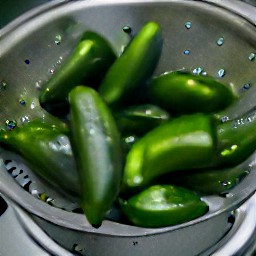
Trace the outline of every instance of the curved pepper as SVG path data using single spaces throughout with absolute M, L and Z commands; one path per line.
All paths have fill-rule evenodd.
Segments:
M 56 187 L 56 186 L 60 189 L 76 196 L 80 195 L 80 185 L 75 163 L 68 136 L 55 126 L 35 120 L 28 123 L 20 127 L 16 127 L 15 129 L 7 131 L 3 130 L 0 131 L 0 142 L 8 149 L 17 153 L 23 157 L 26 161 L 30 169 L 49 183 Z
M 144 105 L 140 105 L 132 106 L 128 107 L 116 114 L 116 120 L 119 130 L 124 134 L 136 134 L 141 135 L 162 124 L 169 120 L 170 116 L 169 113 L 157 106 L 150 104 L 146 104 Z
M 72 144 L 81 182 L 82 196 L 81 206 L 89 222 L 94 226 L 100 226 L 107 212 L 118 195 L 122 174 L 122 166 L 121 141 L 119 133 L 112 115 L 108 108 L 95 90 L 91 88 L 83 86 L 78 86 L 71 91 L 69 97 L 70 105 Z
M 132 197 L 127 200 L 120 200 L 122 210 L 131 222 L 137 226 L 152 228 L 163 227 L 183 223 L 189 221 L 205 214 L 208 210 L 208 205 L 204 202 L 193 192 L 184 188 L 170 185 L 155 185 L 148 188 L 136 195 Z
M 158 63 L 162 48 L 162 40 L 160 28 L 155 22 L 148 22 L 138 33 L 129 44 L 124 52 L 113 64 L 108 71 L 99 88 L 99 92 L 107 103 L 112 107 L 116 107 L 122 104 L 128 93 L 140 85 L 145 83 L 146 80 L 149 79 Z
M 173 119 L 149 132 L 137 142 L 133 145 L 126 158 L 126 162 L 124 170 L 123 187 L 134 188 L 143 186 L 148 184 L 157 177 L 166 173 L 179 170 L 198 168 L 205 166 L 210 163 L 215 152 L 215 144 L 212 120 L 208 115 L 200 114 L 195 114 L 193 115 L 183 116 Z
M 156 178 L 166 173 L 188 170 L 207 168 L 235 166 L 248 158 L 256 149 L 256 138 L 255 134 L 256 128 L 256 110 L 236 120 L 228 121 L 220 124 L 211 116 L 203 114 L 196 114 L 178 117 L 154 129 L 143 137 L 133 145 L 127 156 L 124 171 L 123 188 L 137 188 L 149 184 Z
M 233 167 L 221 169 L 204 170 L 196 171 L 190 172 L 192 171 L 187 171 L 184 173 L 172 173 L 168 175 L 161 178 L 161 181 L 168 184 L 173 184 L 185 187 L 194 191 L 207 194 L 220 194 L 228 191 L 240 183 L 241 180 L 248 175 L 249 171 L 245 168 L 237 166 L 238 167 Z
M 83 37 L 73 52 L 66 61 L 46 83 L 40 95 L 40 102 L 43 107 L 50 112 L 57 114 L 64 112 L 66 112 L 68 104 L 67 103 L 68 92 L 75 86 L 85 82 L 89 83 L 93 81 L 99 81 L 116 58 L 115 54 L 107 41 L 96 33 L 89 31 L 84 33 Z
M 165 73 L 153 79 L 149 87 L 149 96 L 152 102 L 167 110 L 171 113 L 179 114 L 200 112 L 206 113 L 218 111 L 223 109 L 230 105 L 235 100 L 236 96 L 228 86 L 219 82 L 211 77 L 195 75 L 181 71 Z
M 256 111 L 252 109 L 252 111 L 234 120 L 227 121 L 222 123 L 218 124 L 216 128 L 217 140 L 217 153 L 216 157 L 212 160 L 212 166 L 234 166 L 240 163 L 250 156 L 256 149 Z

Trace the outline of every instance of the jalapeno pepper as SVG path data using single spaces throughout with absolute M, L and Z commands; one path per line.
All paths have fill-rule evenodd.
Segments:
M 190 170 L 203 168 L 226 167 L 235 166 L 248 158 L 256 149 L 256 138 L 255 134 L 256 128 L 256 111 L 253 111 L 238 119 L 222 123 L 217 122 L 213 116 L 200 113 L 196 114 L 178 117 L 154 129 L 143 137 L 133 145 L 126 158 L 126 162 L 124 170 L 124 183 L 123 187 L 134 188 L 147 185 L 155 179 L 166 173 L 185 170 Z
M 124 134 L 132 134 L 130 133 L 141 135 L 162 124 L 169 120 L 170 116 L 168 112 L 155 105 L 150 104 L 146 104 L 144 105 L 140 105 L 132 106 L 128 107 L 121 111 L 116 114 L 116 118 L 118 127 L 120 131 Z
M 240 163 L 250 156 L 256 149 L 256 111 L 253 110 L 236 119 L 228 121 L 218 124 L 216 128 L 217 148 L 217 152 L 216 156 L 213 160 L 212 165 L 215 166 L 234 166 Z
M 55 126 L 35 120 L 28 123 L 20 127 L 16 127 L 15 129 L 7 131 L 3 130 L 0 131 L 0 141 L 3 146 L 12 151 L 16 152 L 22 156 L 27 163 L 30 169 L 49 183 L 61 190 L 63 190 L 73 195 L 78 196 L 80 195 L 80 185 L 75 163 L 68 136 Z
M 95 32 L 88 31 L 84 33 L 83 37 L 67 60 L 46 83 L 40 95 L 40 104 L 47 110 L 55 114 L 66 113 L 68 108 L 67 97 L 70 90 L 75 86 L 85 83 L 92 85 L 95 81 L 99 82 L 104 75 L 106 71 L 116 58 L 115 54 L 107 41 Z
M 107 212 L 118 195 L 122 174 L 122 165 L 121 142 L 120 136 L 114 119 L 106 104 L 94 89 L 84 86 L 76 86 L 70 93 L 69 100 L 70 98 L 72 144 L 80 178 L 82 193 L 81 206 L 89 222 L 94 226 L 100 226 Z
M 191 74 L 187 72 L 178 71 L 174 72 L 165 73 L 153 79 L 149 87 L 149 96 L 152 102 L 174 114 L 185 114 L 199 112 L 209 113 L 210 112 L 215 112 L 223 109 L 230 105 L 237 98 L 231 88 L 211 77 Z
M 193 171 L 187 171 L 179 173 L 175 173 L 175 172 L 160 178 L 161 182 L 165 184 L 174 184 L 180 186 L 185 187 L 194 191 L 207 194 L 219 194 L 227 192 L 238 184 L 239 184 L 241 180 L 247 176 L 249 172 L 247 168 L 239 166 L 235 166 L 237 167 L 233 167 L 216 169 Z
M 143 186 L 148 184 L 157 177 L 165 173 L 180 170 L 198 168 L 205 166 L 211 161 L 215 152 L 215 144 L 212 120 L 208 115 L 200 114 L 182 116 L 171 120 L 149 132 L 133 145 L 126 158 L 126 163 L 124 169 L 123 187 L 134 188 Z
M 162 48 L 162 40 L 160 28 L 155 22 L 147 22 L 132 40 L 123 53 L 113 64 L 108 71 L 99 88 L 99 92 L 107 103 L 113 108 L 120 106 L 127 96 L 127 94 L 150 78 L 159 60 Z
M 193 192 L 184 188 L 176 186 L 168 185 L 154 185 L 144 190 L 138 194 L 126 200 L 121 199 L 120 201 L 121 207 L 124 213 L 128 218 L 131 222 L 137 226 L 152 228 L 162 227 L 179 224 L 185 222 L 189 221 L 205 214 L 208 210 L 208 205 L 200 199 L 200 197 Z

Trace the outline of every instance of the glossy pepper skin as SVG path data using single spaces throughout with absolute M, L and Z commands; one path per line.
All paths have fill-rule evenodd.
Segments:
M 173 173 L 169 175 L 164 176 L 161 180 L 166 184 L 170 183 L 190 189 L 201 193 L 208 194 L 219 194 L 227 192 L 238 184 L 239 184 L 241 180 L 247 176 L 249 172 L 246 168 L 238 166 L 235 167 L 225 168 L 205 170 L 196 171 L 190 172 L 192 171 L 187 171 L 183 173 Z
M 256 149 L 256 111 L 253 110 L 236 119 L 228 121 L 218 124 L 216 128 L 217 148 L 217 153 L 215 157 L 212 162 L 212 166 L 234 166 L 240 163 L 250 156 Z
M 122 105 L 125 98 L 133 89 L 139 86 L 149 79 L 157 65 L 160 57 L 163 42 L 159 25 L 154 22 L 147 22 L 132 40 L 123 53 L 113 64 L 108 71 L 99 88 L 99 92 L 104 99 L 111 108 L 116 108 L 121 105 Z
M 114 119 L 106 104 L 95 90 L 91 88 L 83 86 L 77 86 L 70 92 L 69 99 L 70 100 L 72 145 L 77 165 L 81 183 L 82 197 L 81 206 L 89 222 L 96 227 L 100 226 L 107 212 L 118 195 L 122 174 L 121 138 Z
M 75 196 L 80 196 L 80 185 L 77 172 L 76 167 L 68 136 L 64 133 L 62 129 L 59 129 L 55 126 L 35 120 L 28 123 L 20 127 L 16 127 L 15 129 L 7 131 L 1 130 L 0 133 L 0 143 L 8 149 L 17 153 L 26 161 L 31 170 L 48 182 L 59 189 Z
M 138 194 L 132 197 L 127 200 L 120 200 L 122 210 L 131 222 L 137 226 L 145 227 L 150 228 L 155 228 L 168 226 L 175 225 L 189 221 L 205 214 L 208 210 L 208 205 L 200 199 L 200 197 L 193 192 L 184 188 L 176 186 L 170 185 L 154 185 L 144 190 Z
M 140 135 L 144 134 L 154 128 L 168 121 L 170 117 L 168 112 L 155 105 L 149 104 L 140 105 L 130 106 L 121 111 L 116 114 L 116 120 L 118 127 L 122 134 L 135 134 Z
M 211 161 L 215 151 L 215 142 L 213 134 L 213 129 L 212 120 L 208 115 L 200 114 L 183 116 L 173 119 L 149 132 L 134 144 L 127 155 L 124 169 L 123 186 L 122 191 L 126 188 L 135 189 L 142 187 L 151 183 L 155 178 L 168 172 L 187 169 L 204 167 Z
M 88 31 L 84 33 L 82 38 L 72 53 L 62 66 L 52 76 L 46 83 L 43 88 L 40 95 L 40 102 L 43 107 L 50 112 L 57 115 L 63 112 L 66 113 L 68 106 L 67 101 L 68 93 L 74 86 L 85 83 L 91 83 L 92 80 L 99 81 L 116 58 L 116 56 L 108 42 L 102 37 L 94 32 Z
M 150 100 L 154 103 L 174 114 L 186 114 L 198 112 L 205 113 L 215 112 L 225 108 L 235 101 L 236 97 L 231 88 L 211 77 L 196 75 L 180 71 L 165 73 L 152 79 L 149 89 Z

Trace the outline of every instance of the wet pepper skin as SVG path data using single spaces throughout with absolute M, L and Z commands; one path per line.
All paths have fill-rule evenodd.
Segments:
M 232 166 L 239 164 L 251 155 L 256 149 L 256 111 L 253 110 L 236 119 L 224 122 L 217 125 L 216 130 L 217 150 L 217 154 L 213 161 L 212 166 L 223 166 L 227 167 Z
M 26 161 L 29 167 L 38 175 L 52 185 L 75 196 L 80 196 L 80 191 L 79 180 L 75 162 L 69 141 L 67 129 L 59 128 L 54 125 L 52 125 L 35 120 L 9 131 L 0 130 L 0 142 L 8 149 L 20 154 Z
M 156 127 L 166 122 L 171 118 L 168 112 L 155 105 L 149 104 L 145 104 L 143 105 L 138 105 L 130 106 L 116 113 L 115 116 L 118 127 L 122 134 L 133 134 L 142 135 L 146 133 Z
M 215 150 L 211 118 L 207 115 L 201 114 L 193 114 L 195 115 L 182 116 L 167 122 L 149 132 L 133 145 L 126 158 L 126 162 L 124 170 L 123 187 L 133 188 L 140 187 L 148 184 L 157 177 L 166 173 L 169 172 L 191 168 L 199 168 L 207 164 L 212 160 Z
M 57 115 L 63 112 L 66 112 L 68 107 L 67 100 L 68 94 L 73 87 L 77 85 L 86 83 L 92 85 L 91 82 L 99 81 L 103 77 L 107 70 L 117 57 L 107 41 L 95 32 L 88 31 L 85 32 L 77 46 L 69 57 L 59 70 L 58 69 L 46 83 L 40 94 L 40 102 L 43 107 L 50 112 Z
M 208 205 L 200 199 L 200 197 L 193 192 L 187 189 L 181 187 L 170 185 L 154 185 L 144 190 L 138 194 L 132 197 L 127 200 L 120 199 L 120 204 L 123 211 L 130 221 L 137 226 L 152 228 L 164 227 L 166 226 L 175 225 L 189 221 L 198 217 L 204 214 L 208 211 Z
M 165 73 L 157 77 L 153 78 L 149 88 L 149 97 L 153 103 L 154 103 L 174 114 L 186 114 L 198 112 L 205 113 L 209 113 L 221 110 L 233 103 L 236 98 L 236 96 L 230 87 L 217 81 L 216 79 L 208 76 L 204 76 L 194 75 L 190 73 L 179 71 L 173 72 Z
M 117 108 L 124 103 L 123 102 L 129 93 L 134 89 L 144 83 L 150 78 L 158 63 L 160 56 L 163 42 L 161 32 L 159 25 L 154 22 L 147 22 L 132 40 L 123 53 L 113 64 L 108 71 L 99 88 L 99 92 L 100 94 L 111 108 Z
M 83 86 L 77 86 L 70 92 L 69 99 L 70 98 L 72 146 L 77 165 L 80 178 L 82 191 L 81 206 L 89 222 L 96 227 L 100 226 L 107 212 L 118 195 L 122 174 L 122 168 L 121 139 L 113 117 L 107 106 L 95 90 L 91 88 Z
M 193 174 L 193 169 L 230 167 L 235 166 L 248 158 L 256 150 L 256 138 L 255 134 L 256 128 L 256 111 L 253 111 L 240 118 L 222 123 L 217 122 L 212 116 L 204 114 L 193 114 L 176 118 L 154 129 L 139 140 L 134 143 L 126 158 L 126 162 L 124 172 L 123 186 L 130 189 L 142 187 L 149 184 L 157 178 L 164 174 L 179 171 L 190 170 Z
M 168 184 L 169 183 L 184 187 L 201 193 L 210 194 L 219 194 L 227 192 L 238 184 L 242 179 L 248 175 L 248 169 L 236 165 L 236 167 L 212 169 L 205 170 L 205 169 L 197 171 L 192 171 L 194 172 L 188 171 L 182 172 L 178 174 L 176 173 L 167 174 L 160 178 L 161 183 Z

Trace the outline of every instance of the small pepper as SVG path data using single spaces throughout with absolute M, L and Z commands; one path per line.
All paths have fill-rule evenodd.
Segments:
M 183 116 L 173 119 L 158 127 L 149 132 L 134 144 L 127 155 L 124 170 L 123 187 L 135 188 L 147 185 L 157 177 L 166 173 L 179 170 L 199 168 L 209 164 L 215 152 L 215 142 L 213 134 L 213 129 L 212 120 L 208 115 L 200 114 L 198 114 Z
M 104 99 L 111 108 L 116 108 L 123 104 L 123 102 L 129 93 L 134 89 L 142 84 L 151 77 L 152 74 L 158 63 L 160 56 L 163 42 L 159 25 L 154 22 L 147 22 L 132 40 L 123 53 L 113 64 L 108 71 L 99 88 L 99 92 Z
M 219 168 L 236 166 L 248 158 L 256 149 L 256 138 L 255 134 L 256 128 L 256 112 L 255 110 L 240 118 L 222 123 L 218 122 L 213 116 L 200 113 L 178 117 L 152 130 L 134 144 L 127 155 L 124 171 L 123 189 L 131 188 L 135 189 L 149 184 L 157 178 L 164 174 L 177 171 L 181 172 L 187 170 L 192 172 L 196 169 L 209 168 Z
M 234 167 L 215 169 L 195 171 L 191 172 L 192 171 L 188 171 L 177 173 L 172 173 L 165 175 L 159 179 L 165 184 L 173 184 L 187 188 L 201 193 L 210 194 L 219 194 L 227 192 L 238 184 L 239 184 L 241 180 L 247 176 L 249 172 L 246 168 L 238 166 Z
M 100 226 L 107 212 L 118 195 L 122 176 L 122 167 L 121 138 L 112 114 L 105 103 L 94 89 L 84 86 L 78 86 L 71 90 L 69 97 L 70 101 L 70 110 L 72 146 L 74 153 L 80 178 L 82 191 L 81 206 L 89 222 L 92 226 L 96 227 Z
M 67 134 L 63 133 L 63 129 L 60 129 L 54 125 L 53 126 L 47 123 L 43 123 L 37 120 L 34 120 L 12 130 L 7 131 L 3 130 L 0 130 L 0 143 L 8 149 L 21 155 L 27 163 L 30 169 L 50 184 L 75 196 L 80 196 L 80 185 L 76 168 L 76 166 L 70 144 L 69 138 Z
M 66 61 L 52 76 L 46 83 L 43 88 L 40 95 L 40 103 L 46 110 L 56 115 L 65 114 L 68 108 L 68 94 L 74 86 L 85 83 L 90 83 L 94 86 L 91 82 L 93 81 L 98 83 L 102 78 L 110 66 L 116 58 L 116 56 L 109 44 L 106 40 L 95 32 L 88 31 L 85 32 L 77 46 Z
M 256 110 L 251 110 L 251 111 L 233 120 L 228 121 L 218 124 L 216 128 L 217 152 L 216 156 L 212 162 L 212 166 L 234 166 L 240 163 L 249 157 L 256 149 Z
M 203 201 L 200 198 L 197 194 L 187 189 L 181 187 L 170 185 L 154 185 L 133 196 L 127 200 L 121 199 L 120 200 L 121 209 L 131 222 L 137 226 L 152 228 L 156 228 L 180 224 L 192 220 L 205 214 L 208 210 L 208 205 Z
M 121 111 L 116 114 L 116 118 L 118 127 L 122 134 L 134 134 L 141 135 L 164 123 L 169 120 L 170 116 L 168 112 L 164 110 L 157 106 L 150 104 L 146 104 L 144 105 L 137 105 L 128 107 Z
M 150 100 L 154 103 L 174 114 L 186 114 L 198 112 L 209 113 L 221 110 L 233 103 L 236 97 L 230 87 L 222 83 L 211 77 L 191 74 L 187 72 L 177 71 L 175 72 L 171 72 L 165 73 L 157 77 L 153 78 L 151 83 L 148 87 Z

